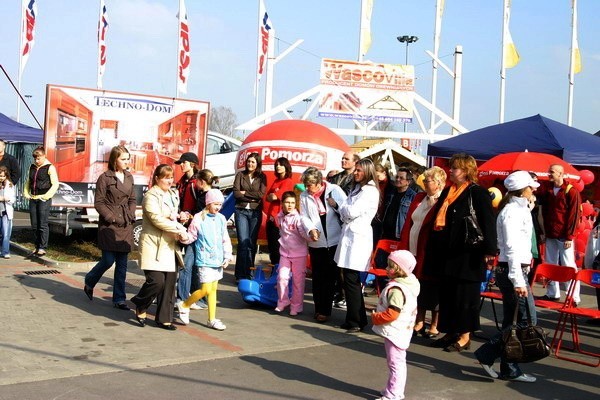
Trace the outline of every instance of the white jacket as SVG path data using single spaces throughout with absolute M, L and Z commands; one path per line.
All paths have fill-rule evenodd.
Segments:
M 514 287 L 529 287 L 523 276 L 521 264 L 530 264 L 532 257 L 532 241 L 533 225 L 531 212 L 528 206 L 528 199 L 520 197 L 512 197 L 499 214 L 496 221 L 497 237 L 497 243 L 499 250 L 498 262 L 507 262 L 509 267 L 508 277 Z
M 377 212 L 379 203 L 379 191 L 372 180 L 359 189 L 355 188 L 345 202 L 340 205 L 338 209 L 343 223 L 342 230 L 342 235 L 335 254 L 334 259 L 340 268 L 345 268 L 360 271 L 367 271 L 373 249 L 373 236 L 371 223 Z
M 11 184 L 4 187 L 0 187 L 0 198 L 4 198 L 4 201 L 0 201 L 0 213 L 5 212 L 9 220 L 12 220 L 14 216 L 14 204 L 16 200 L 16 196 L 15 185 Z
M 314 225 L 320 233 L 319 239 L 315 242 L 309 240 L 308 246 L 314 248 L 328 248 L 337 245 L 340 239 L 341 229 L 341 223 L 340 218 L 336 210 L 327 203 L 327 198 L 331 197 L 335 200 L 337 204 L 343 204 L 347 196 L 339 186 L 326 182 L 322 182 L 325 186 L 325 195 L 324 203 L 326 210 L 326 225 L 327 231 L 325 236 L 318 209 L 316 202 L 313 196 L 306 191 L 301 193 L 300 198 L 300 211 L 301 215 L 307 217 Z

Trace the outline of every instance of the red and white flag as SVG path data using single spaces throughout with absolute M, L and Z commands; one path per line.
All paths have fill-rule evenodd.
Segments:
M 179 12 L 178 16 L 179 26 L 178 30 L 179 34 L 178 39 L 178 63 L 177 86 L 177 93 L 187 93 L 187 86 L 190 69 L 190 52 L 189 29 L 186 7 L 185 6 L 184 0 L 179 0 Z
M 106 6 L 104 0 L 100 0 L 100 10 L 98 26 L 98 67 L 97 86 L 98 90 L 102 88 L 102 80 L 105 70 L 107 58 L 106 51 L 107 51 L 106 40 L 106 34 L 109 26 Z
M 21 36 L 20 55 L 20 68 L 19 75 L 21 75 L 26 64 L 35 41 L 35 26 L 37 14 L 37 6 L 35 0 L 22 0 L 22 12 L 23 16 Z
M 257 77 L 256 81 L 257 85 L 266 67 L 269 47 L 270 43 L 270 37 L 272 25 L 265 7 L 263 0 L 260 0 L 259 11 L 258 41 L 257 71 Z

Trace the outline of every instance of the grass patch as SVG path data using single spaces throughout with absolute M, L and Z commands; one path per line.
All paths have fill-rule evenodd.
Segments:
M 83 230 L 75 232 L 72 236 L 65 236 L 54 233 L 50 233 L 47 251 L 47 257 L 57 261 L 68 262 L 91 262 L 98 261 L 101 257 L 101 251 L 97 246 L 97 231 L 87 231 Z M 23 228 L 14 230 L 10 240 L 32 251 L 35 251 L 34 234 L 31 229 Z M 137 252 L 131 252 L 128 259 L 135 259 L 137 256 Z

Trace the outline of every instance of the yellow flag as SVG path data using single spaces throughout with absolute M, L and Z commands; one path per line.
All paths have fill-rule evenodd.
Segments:
M 582 69 L 581 56 L 578 44 L 578 42 L 576 39 L 575 43 L 575 47 L 573 48 L 574 58 L 574 65 L 573 69 L 575 74 L 579 73 Z
M 361 0 L 365 3 L 362 6 L 361 24 L 360 39 L 360 54 L 365 55 L 369 49 L 371 45 L 371 18 L 373 6 L 373 0 Z
M 504 60 L 504 64 L 505 68 L 512 68 L 516 66 L 520 61 L 520 57 L 515 45 L 513 41 L 510 33 L 507 28 L 506 32 L 504 54 L 503 53 Z

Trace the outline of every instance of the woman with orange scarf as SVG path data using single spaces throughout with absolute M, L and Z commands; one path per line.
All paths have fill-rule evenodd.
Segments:
M 448 352 L 458 352 L 470 349 L 470 333 L 480 329 L 479 312 L 480 282 L 485 280 L 486 263 L 494 259 L 497 251 L 495 219 L 491 199 L 487 190 L 477 184 L 477 164 L 473 157 L 463 152 L 452 156 L 449 162 L 450 169 L 449 175 L 452 185 L 443 190 L 436 205 L 438 209 L 427 247 L 429 257 L 427 261 L 435 268 L 441 280 L 438 330 L 445 332 L 445 336 L 433 342 L 431 346 L 443 348 Z M 466 236 L 465 217 L 470 215 L 470 201 L 476 213 L 478 223 L 483 234 L 483 242 L 473 247 L 465 243 Z

